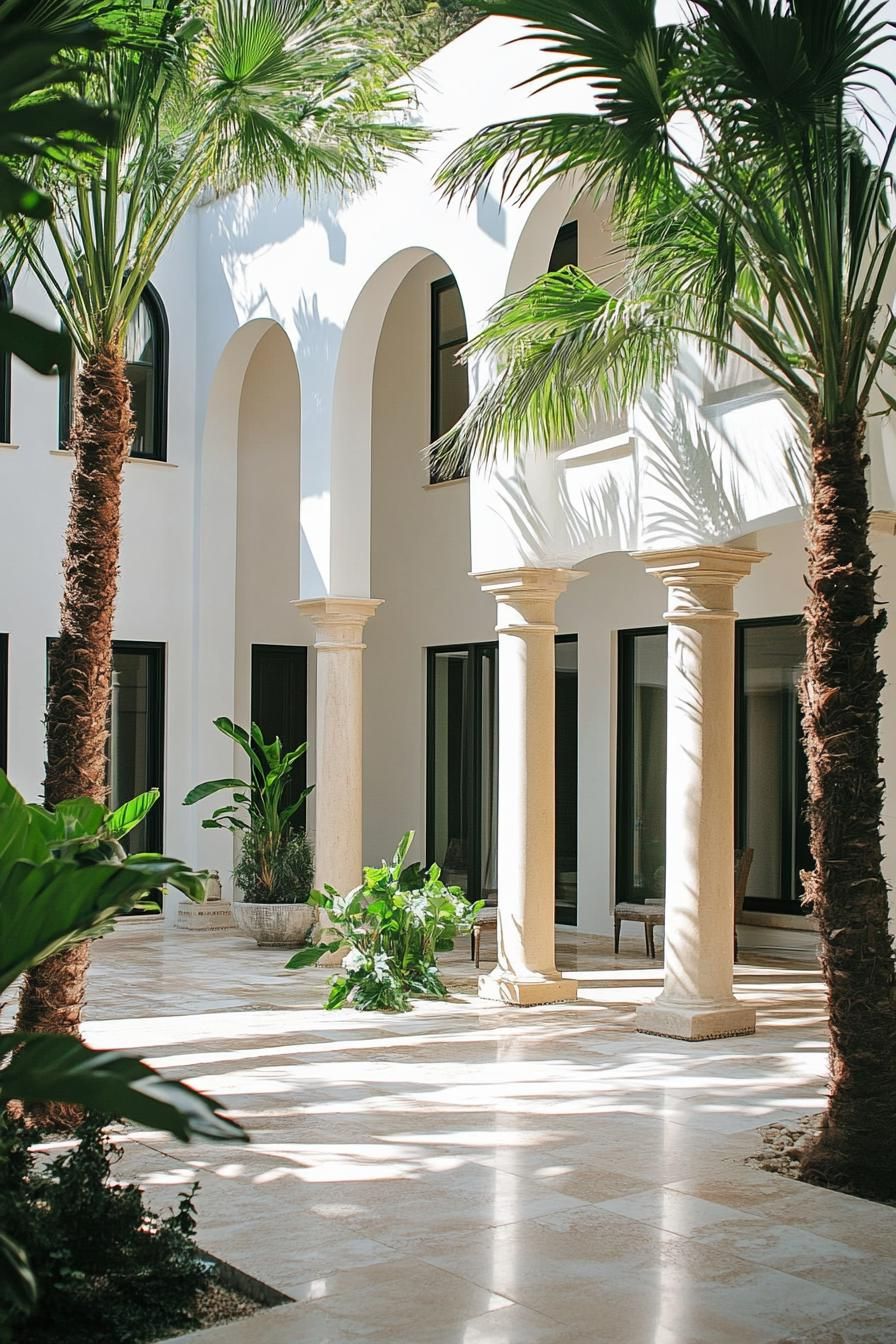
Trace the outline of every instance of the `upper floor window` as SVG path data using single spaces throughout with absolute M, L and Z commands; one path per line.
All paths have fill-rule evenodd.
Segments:
M 0 355 L 0 442 L 6 443 L 10 442 L 11 396 L 11 358 L 9 352 L 3 351 Z M 12 308 L 12 292 L 7 277 L 0 271 L 0 310 L 7 311 Z
M 467 367 L 457 361 L 457 355 L 467 340 L 466 320 L 459 288 L 453 275 L 433 282 L 431 289 L 431 440 L 435 441 L 455 425 L 469 405 L 469 383 Z M 445 479 L 431 469 L 431 481 Z M 468 475 L 467 469 L 457 472 L 457 478 Z
M 549 261 L 548 272 L 554 272 L 571 265 L 578 265 L 578 221 L 570 221 L 562 226 L 556 238 Z
M 168 326 L 164 308 L 157 292 L 151 285 L 147 285 L 126 333 L 125 344 L 126 374 L 131 385 L 132 408 L 135 426 L 130 456 L 144 459 L 165 460 L 167 453 L 167 408 Z M 60 379 L 60 443 L 65 447 L 70 433 L 73 404 L 74 379 L 70 375 Z

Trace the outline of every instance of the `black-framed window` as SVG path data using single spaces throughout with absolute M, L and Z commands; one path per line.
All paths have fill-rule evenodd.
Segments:
M 0 442 L 9 443 L 11 434 L 11 357 L 9 351 L 0 351 Z M 6 274 L 0 271 L 0 311 L 10 311 L 12 307 L 12 291 Z
M 812 867 L 807 816 L 808 767 L 802 740 L 798 687 L 805 657 L 805 633 L 799 616 L 774 619 L 737 621 L 736 629 L 735 772 L 736 790 L 736 842 L 739 847 L 750 847 L 754 851 L 747 893 L 747 908 L 781 913 L 802 914 L 800 873 Z
M 161 792 L 160 799 L 142 823 L 125 837 L 123 843 L 128 852 L 162 852 L 164 827 L 165 645 L 160 643 L 136 641 L 113 641 L 112 680 L 107 751 L 107 778 L 109 806 L 113 808 L 156 786 Z M 48 658 L 55 639 L 47 640 Z
M 427 650 L 427 855 L 442 867 L 445 883 L 460 886 L 471 899 L 483 899 L 493 904 L 497 895 L 498 691 L 497 675 L 498 645 L 494 642 L 435 647 Z M 557 923 L 575 925 L 577 918 L 578 834 L 578 656 L 577 635 L 556 637 L 555 793 L 555 835 L 556 839 L 555 906 Z
M 455 425 L 470 404 L 468 367 L 457 360 L 458 353 L 467 340 L 466 320 L 460 290 L 454 277 L 450 275 L 433 282 L 431 286 L 431 366 L 430 389 L 430 439 L 434 442 Z M 445 478 L 431 468 L 430 479 L 434 482 Z M 464 467 L 455 473 L 455 480 L 465 476 L 469 472 Z
M 9 661 L 9 635 L 3 632 L 0 636 L 0 768 L 7 772 L 8 766 L 8 683 Z
M 748 909 L 794 914 L 802 913 L 800 872 L 811 866 L 808 826 L 805 818 L 807 767 L 802 745 L 797 686 L 805 651 L 805 636 L 799 616 L 737 621 L 735 635 L 735 846 L 753 848 L 754 854 L 745 904 Z M 665 885 L 666 783 L 667 627 L 652 627 L 619 632 L 619 691 L 618 695 L 616 901 L 650 902 L 663 899 Z
M 307 741 L 307 650 L 305 646 L 253 644 L 251 650 L 251 719 L 260 729 L 268 742 L 279 736 L 285 750 L 291 750 Z M 307 781 L 307 756 L 298 761 L 283 800 L 289 804 L 298 798 Z M 305 810 L 304 806 L 292 817 L 292 826 L 305 826 Z
M 153 787 L 163 790 L 164 768 L 164 670 L 165 648 L 162 644 L 125 641 L 115 641 L 113 645 L 113 672 L 109 748 L 109 775 L 110 805 L 115 808 L 130 798 Z M 130 852 L 163 852 L 164 791 L 162 795 L 143 823 L 127 836 L 125 843 Z
M 548 266 L 548 272 L 554 272 L 571 265 L 578 266 L 578 222 L 574 220 L 563 225 L 560 229 L 555 240 Z
M 149 283 L 145 288 L 125 338 L 126 373 L 131 386 L 131 398 L 135 429 L 130 455 L 135 458 L 165 461 L 167 453 L 169 333 L 166 313 L 158 292 Z M 72 424 L 74 386 L 73 369 L 60 377 L 59 437 L 61 447 L 67 446 Z

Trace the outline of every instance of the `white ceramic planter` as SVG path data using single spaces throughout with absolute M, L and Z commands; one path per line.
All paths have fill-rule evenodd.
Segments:
M 261 903 L 234 901 L 232 909 L 235 922 L 240 929 L 254 937 L 259 947 L 295 948 L 304 944 L 314 923 L 314 907 L 307 904 Z

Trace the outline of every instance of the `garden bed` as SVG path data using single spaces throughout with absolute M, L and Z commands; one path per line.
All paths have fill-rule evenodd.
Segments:
M 746 1160 L 746 1165 L 801 1181 L 801 1162 L 803 1151 L 811 1138 L 817 1133 L 823 1113 L 814 1113 L 788 1123 L 775 1122 L 759 1129 L 763 1142 L 762 1151 Z M 846 1194 L 855 1195 L 855 1191 L 840 1185 L 825 1186 Z M 896 1208 L 896 1201 L 882 1200 L 870 1200 Z

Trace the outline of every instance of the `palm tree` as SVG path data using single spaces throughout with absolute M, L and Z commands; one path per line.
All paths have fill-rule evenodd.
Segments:
M 36 190 L 22 173 L 30 160 L 83 152 L 110 135 L 113 123 L 107 108 L 76 97 L 72 87 L 85 76 L 89 52 L 101 49 L 116 38 L 107 0 L 44 0 L 36 6 L 32 0 L 0 0 L 0 219 L 10 214 L 43 219 L 52 211 L 51 199 Z M 41 373 L 50 374 L 70 357 L 71 346 L 67 333 L 45 328 L 10 309 L 0 308 L 0 349 L 13 353 Z
M 537 115 L 488 127 L 452 155 L 439 175 L 445 190 L 473 197 L 497 172 L 505 192 L 522 199 L 550 180 L 573 171 L 596 198 L 612 193 L 613 225 L 620 245 L 618 275 L 601 283 L 573 267 L 501 302 L 467 351 L 493 359 L 498 371 L 439 450 L 447 466 L 468 452 L 482 464 L 505 450 L 570 436 L 599 406 L 615 412 L 673 369 L 682 342 L 693 342 L 718 363 L 739 354 L 775 386 L 803 420 L 811 449 L 811 501 L 808 518 L 807 660 L 800 694 L 809 773 L 812 872 L 804 874 L 805 900 L 817 919 L 830 1015 L 832 1077 L 827 1111 L 802 1167 L 806 1178 L 896 1196 L 896 1150 L 892 1143 L 892 1108 L 896 1087 L 896 986 L 881 857 L 881 781 L 878 770 L 881 675 L 875 646 L 885 619 L 876 604 L 866 479 L 866 418 L 896 405 L 882 383 L 895 366 L 896 318 L 887 306 L 896 238 L 890 219 L 888 166 L 895 140 L 875 122 L 874 80 L 893 101 L 885 48 L 893 34 L 878 0 L 692 0 L 682 23 L 657 27 L 654 0 L 592 0 L 576 7 L 561 0 L 484 0 L 488 12 L 518 17 L 548 54 L 537 82 L 586 81 L 593 93 L 593 109 L 583 114 Z M 884 141 L 876 163 L 858 125 Z
M 35 180 L 53 202 L 54 211 L 42 226 L 13 218 L 6 226 L 14 248 L 40 282 L 72 338 L 77 354 L 72 425 L 68 446 L 74 454 L 59 637 L 50 654 L 45 791 L 47 805 L 81 796 L 104 802 L 107 791 L 106 749 L 111 677 L 111 637 L 117 585 L 121 476 L 135 428 L 125 361 L 125 337 L 160 257 L 187 210 L 202 194 L 222 194 L 248 186 L 298 192 L 366 185 L 393 156 L 411 151 L 423 133 L 404 122 L 409 93 L 393 82 L 399 69 L 375 30 L 359 26 L 356 9 L 328 0 L 123 0 L 114 7 L 128 41 L 96 56 L 84 93 L 98 93 L 118 117 L 112 142 L 80 172 L 50 163 Z M 19 1029 L 78 1034 L 87 958 L 84 943 L 30 971 L 20 1000 Z

